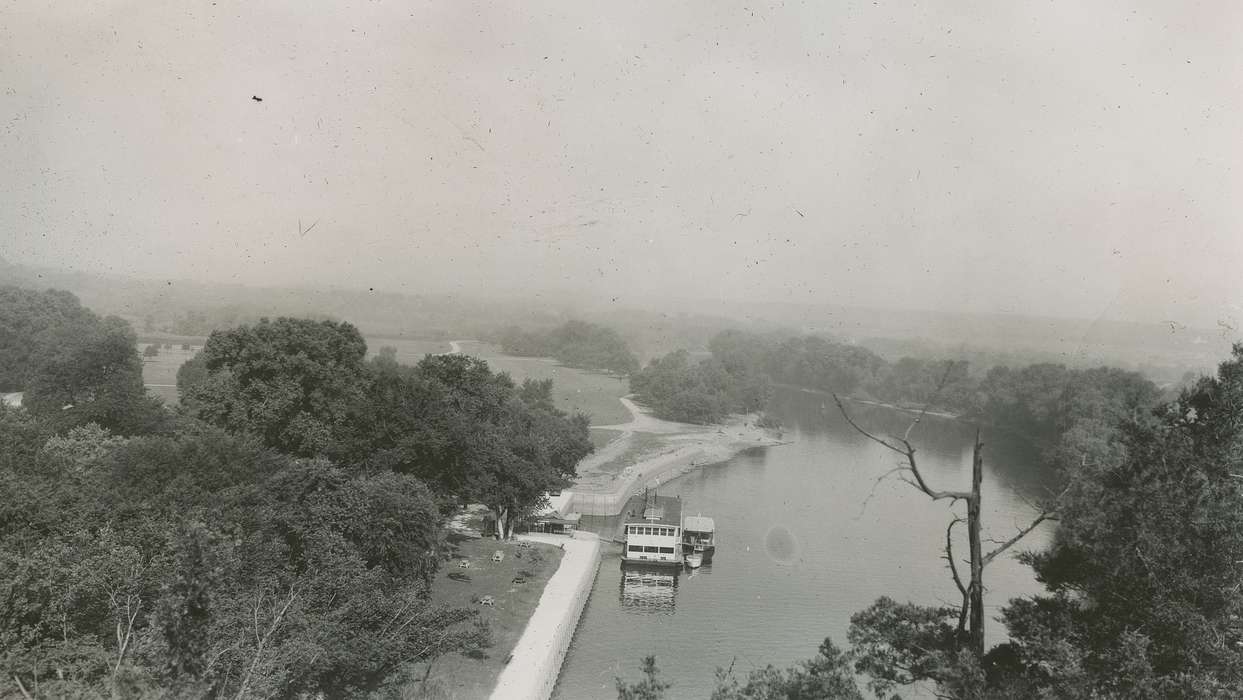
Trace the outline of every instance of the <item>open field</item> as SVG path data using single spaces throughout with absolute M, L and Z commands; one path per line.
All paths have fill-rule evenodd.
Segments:
M 623 431 L 607 428 L 590 428 L 590 440 L 597 451 L 622 435 Z
M 589 415 L 593 425 L 604 425 L 622 423 L 630 420 L 631 416 L 618 399 L 629 393 L 627 380 L 562 366 L 547 358 L 521 358 L 504 355 L 497 346 L 475 341 L 461 342 L 463 352 L 486 360 L 493 370 L 507 372 L 518 383 L 528 378 L 540 380 L 552 378 L 554 382 L 554 400 L 558 407 L 568 411 L 580 411 Z
M 631 436 L 622 452 L 611 459 L 596 466 L 594 471 L 611 474 L 620 474 L 626 467 L 634 465 L 653 455 L 668 451 L 674 443 L 670 441 L 669 436 L 665 435 L 642 432 L 634 432 Z
M 461 342 L 463 352 L 486 360 L 493 370 L 507 372 L 518 384 L 525 379 L 554 379 L 554 400 L 559 407 L 570 412 L 580 411 L 589 415 L 593 424 L 609 424 L 627 422 L 631 415 L 617 399 L 629 392 L 624 379 L 561 366 L 546 358 L 518 358 L 505 355 L 495 346 L 475 341 Z M 202 338 L 188 351 L 183 351 L 179 342 L 171 349 L 162 348 L 156 358 L 144 358 L 143 378 L 149 392 L 162 398 L 169 404 L 177 404 L 176 375 L 178 368 L 201 348 Z M 450 352 L 449 341 L 367 337 L 368 356 L 375 356 L 383 346 L 396 348 L 398 362 L 410 365 L 417 364 L 425 355 Z M 611 437 L 597 442 L 597 447 L 606 444 Z M 140 352 L 147 346 L 140 343 Z
M 200 339 L 198 344 L 191 344 L 191 350 L 182 350 L 182 343 L 174 343 L 172 349 L 162 346 L 157 357 L 143 357 L 143 380 L 150 394 L 160 397 L 169 405 L 178 403 L 177 391 L 175 387 L 177 371 L 183 363 L 192 358 L 202 348 Z M 139 347 L 140 355 L 150 343 L 142 343 Z
M 446 353 L 450 351 L 449 341 L 376 337 L 366 337 L 367 349 L 367 354 L 369 358 L 377 355 L 382 347 L 393 347 L 397 352 L 396 357 L 398 362 L 408 365 L 417 364 L 425 355 Z
M 520 548 L 517 542 L 499 542 L 490 538 L 474 539 L 455 534 L 449 537 L 455 549 L 453 558 L 442 567 L 432 585 L 432 599 L 436 604 L 451 607 L 477 607 L 492 630 L 493 644 L 480 659 L 452 653 L 436 661 L 429 679 L 444 691 L 443 697 L 459 700 L 488 697 L 539 601 L 549 577 L 556 572 L 563 554 L 561 548 L 540 544 Z M 504 562 L 494 564 L 490 558 L 496 549 L 505 552 Z M 486 595 L 494 596 L 494 606 L 480 606 L 476 601 Z M 460 568 L 458 562 L 465 559 L 471 562 L 470 568 Z M 521 575 L 526 583 L 513 584 L 513 578 Z

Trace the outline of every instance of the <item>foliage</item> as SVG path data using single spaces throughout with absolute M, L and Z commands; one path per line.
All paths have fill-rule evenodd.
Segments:
M 1236 697 L 1243 692 L 1243 611 L 1238 592 L 1243 586 L 1243 518 L 1241 481 L 1230 469 L 1243 458 L 1243 428 L 1238 421 L 1243 400 L 1243 345 L 1236 345 L 1232 359 L 1222 364 L 1216 377 L 1203 379 L 1151 415 L 1125 422 L 1113 461 L 1086 464 L 1074 474 L 1062 508 L 1062 522 L 1050 551 L 1025 556 L 1050 593 L 1014 602 L 1003 612 L 1017 656 L 1012 675 L 1033 690 L 1065 697 L 1119 696 L 1138 697 Z
M 425 581 L 436 566 L 438 512 L 429 491 L 411 477 L 388 473 L 352 476 L 323 460 L 296 460 L 268 451 L 250 439 L 207 428 L 166 436 L 118 439 L 96 429 L 81 429 L 37 447 L 42 435 L 27 418 L 12 413 L 0 420 L 0 437 L 22 457 L 3 459 L 0 563 L 9 574 L 0 586 L 0 663 L 49 696 L 169 692 L 218 697 L 240 693 L 284 697 L 321 691 L 332 697 L 351 696 L 372 687 L 404 662 L 486 642 L 486 631 L 472 625 L 473 611 L 436 610 L 427 603 Z
M 195 382 L 189 376 L 183 386 L 182 403 L 192 416 L 235 432 L 254 432 L 269 446 L 292 455 L 311 456 L 322 454 L 338 439 L 344 423 L 346 407 L 357 400 L 363 375 L 364 340 L 354 327 L 346 323 L 286 318 L 264 319 L 254 325 L 213 332 L 200 353 L 207 377 Z
M 863 696 L 857 685 L 850 657 L 826 638 L 821 644 L 816 657 L 785 669 L 778 669 L 771 665 L 755 670 L 748 674 L 745 684 L 740 684 L 733 676 L 730 670 L 718 669 L 716 686 L 710 700 L 862 700 Z
M 660 700 L 665 697 L 665 691 L 672 687 L 671 683 L 662 681 L 658 678 L 659 670 L 656 665 L 654 656 L 649 655 L 642 660 L 641 669 L 644 675 L 643 679 L 634 683 L 628 683 L 620 678 L 615 679 L 618 693 L 618 700 Z
M 43 357 L 53 348 L 60 330 L 66 328 L 74 329 L 88 327 L 98 322 L 98 318 L 90 311 L 82 306 L 74 295 L 63 291 L 50 290 L 41 292 L 10 286 L 0 286 L 0 392 L 22 391 L 30 384 Z
M 769 392 L 768 380 L 762 375 L 749 372 L 733 374 L 723 361 L 714 358 L 694 363 L 686 351 L 680 350 L 651 361 L 642 371 L 631 376 L 630 382 L 631 390 L 661 418 L 690 423 L 714 423 L 730 414 L 759 410 L 767 400 Z
M 601 370 L 627 375 L 638 369 L 638 363 L 625 342 L 617 332 L 609 328 L 581 321 L 571 320 L 549 331 L 526 331 L 516 327 L 508 328 L 500 334 L 500 344 L 505 352 L 512 355 L 530 357 L 553 357 L 566 366 L 592 370 Z
M 430 356 L 416 367 L 402 367 L 389 352 L 366 364 L 363 340 L 349 324 L 283 318 L 215 333 L 198 356 L 178 372 L 185 414 L 146 430 L 125 400 L 141 397 L 141 361 L 128 326 L 84 312 L 75 322 L 40 332 L 50 341 L 29 373 L 30 410 L 0 407 L 0 593 L 0 664 L 39 697 L 301 697 L 352 697 L 389 687 L 412 667 L 450 651 L 477 652 L 491 637 L 474 610 L 439 609 L 428 601 L 428 584 L 441 559 L 440 503 L 481 500 L 512 520 L 539 505 L 546 491 L 562 486 L 591 447 L 585 417 L 567 415 L 553 407 L 551 382 L 514 383 L 479 360 L 462 356 Z M 76 301 L 55 296 L 28 300 L 29 312 L 42 304 Z
M 100 318 L 80 305 L 73 295 L 57 291 L 37 292 L 0 286 L 0 390 L 25 390 L 23 404 L 57 431 L 63 431 L 92 422 L 121 433 L 130 434 L 164 429 L 168 418 L 158 401 L 147 396 L 142 382 L 142 363 L 137 350 L 136 337 L 125 321 L 115 317 Z

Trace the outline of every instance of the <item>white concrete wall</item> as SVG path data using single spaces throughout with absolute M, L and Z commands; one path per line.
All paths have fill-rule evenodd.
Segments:
M 591 591 L 600 562 L 601 543 L 594 533 L 576 532 L 572 538 L 553 535 L 520 535 L 518 539 L 562 545 L 565 551 L 558 569 L 548 581 L 539 602 L 514 650 L 512 657 L 500 676 L 491 696 L 492 700 L 547 700 L 551 695 L 580 617 Z
M 574 495 L 570 507 L 573 511 L 586 515 L 600 515 L 607 516 L 621 513 L 627 501 L 645 485 L 654 480 L 662 483 L 706 463 L 707 459 L 702 450 L 696 447 L 686 447 L 648 461 L 641 470 L 637 469 L 628 477 L 618 480 L 616 489 L 609 492 L 580 491 L 570 490 Z

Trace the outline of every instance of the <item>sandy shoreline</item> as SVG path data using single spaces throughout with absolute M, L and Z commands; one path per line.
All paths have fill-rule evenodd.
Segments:
M 621 435 L 579 463 L 576 482 L 568 489 L 573 495 L 567 506 L 569 510 L 587 515 L 613 515 L 620 512 L 627 499 L 645 485 L 664 482 L 688 471 L 724 461 L 745 450 L 784 444 L 781 432 L 758 427 L 755 415 L 733 416 L 722 424 L 696 425 L 666 421 L 652 416 L 628 396 L 619 399 L 631 414 L 631 421 L 621 424 L 591 426 L 621 431 Z M 629 457 L 634 461 L 618 466 L 617 460 L 625 456 L 635 442 L 637 433 L 648 435 L 647 448 Z
M 866 405 L 886 408 L 908 413 L 917 414 L 922 412 L 928 415 L 953 420 L 963 419 L 961 415 L 945 411 L 925 410 L 921 407 L 903 406 L 881 401 L 858 398 L 847 395 L 840 397 L 845 401 Z M 823 390 L 785 384 L 775 384 L 781 388 L 800 392 L 825 396 L 834 396 L 832 392 Z

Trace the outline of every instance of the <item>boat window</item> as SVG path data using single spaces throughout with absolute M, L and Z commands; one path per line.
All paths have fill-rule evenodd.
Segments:
M 674 548 L 670 547 L 659 547 L 660 553 L 670 554 L 674 553 Z
M 657 553 L 659 549 L 658 547 L 652 546 L 645 546 L 643 551 L 650 553 Z
M 638 545 L 629 545 L 628 551 L 633 552 L 639 552 L 643 551 L 643 547 Z
M 653 533 L 653 528 L 649 526 L 650 527 L 645 527 L 645 534 L 648 535 L 652 535 Z

